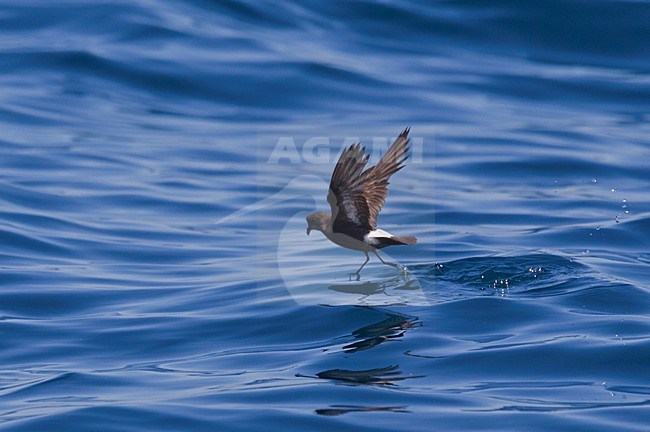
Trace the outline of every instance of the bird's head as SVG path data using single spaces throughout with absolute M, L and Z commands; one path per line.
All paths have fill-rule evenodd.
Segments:
M 329 222 L 331 218 L 330 213 L 326 211 L 316 211 L 309 214 L 306 219 L 307 223 L 307 228 L 306 232 L 308 236 L 312 230 L 316 230 L 322 232 L 326 230 L 326 227 Z

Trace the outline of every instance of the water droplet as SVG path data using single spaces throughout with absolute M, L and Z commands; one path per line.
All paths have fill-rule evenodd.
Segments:
M 616 188 L 611 188 L 611 192 L 616 192 Z
M 595 178 L 594 177 L 591 181 L 594 183 L 597 183 L 597 179 Z
M 589 249 L 585 249 L 583 252 L 583 254 L 589 254 L 590 252 L 590 250 Z
M 598 226 L 595 228 L 598 232 L 600 230 L 600 226 Z
M 629 214 L 629 210 L 628 209 L 629 207 L 627 203 L 627 199 L 623 199 L 622 209 L 624 209 L 624 213 L 627 214 Z

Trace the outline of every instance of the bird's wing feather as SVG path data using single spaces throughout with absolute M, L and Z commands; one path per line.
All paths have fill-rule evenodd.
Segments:
M 354 183 L 360 176 L 370 156 L 365 154 L 365 148 L 362 148 L 358 142 L 344 150 L 337 163 L 331 178 L 329 193 L 327 198 L 332 210 L 332 220 L 336 222 L 364 226 L 369 216 L 369 211 L 367 203 L 363 197 L 356 193 Z
M 401 133 L 381 159 L 375 166 L 363 171 L 369 157 L 358 143 L 351 146 L 342 153 L 332 175 L 328 200 L 332 209 L 333 229 L 337 233 L 343 226 L 356 225 L 371 230 L 376 229 L 377 216 L 383 205 L 387 195 L 390 176 L 401 169 L 407 157 L 410 127 Z

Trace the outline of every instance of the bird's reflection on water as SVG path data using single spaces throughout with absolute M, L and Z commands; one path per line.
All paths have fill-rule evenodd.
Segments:
M 402 371 L 398 369 L 398 364 L 385 367 L 363 370 L 354 370 L 332 369 L 317 373 L 317 378 L 333 380 L 346 383 L 359 384 L 382 385 L 394 385 L 395 382 L 405 380 L 414 376 L 402 377 Z
M 422 325 L 417 317 L 411 317 L 404 315 L 390 312 L 388 318 L 376 323 L 362 327 L 352 332 L 352 335 L 357 341 L 342 347 L 346 353 L 351 353 L 372 348 L 384 342 L 397 339 L 403 337 L 406 330 Z
M 403 406 L 379 406 L 375 407 L 371 406 L 343 405 L 332 405 L 331 408 L 317 409 L 315 412 L 320 415 L 327 416 L 335 416 L 355 412 L 385 412 L 408 413 L 410 412 Z
M 351 354 L 376 347 L 384 342 L 395 340 L 404 337 L 408 330 L 421 326 L 421 323 L 417 317 L 401 314 L 383 309 L 362 306 L 358 308 L 380 313 L 385 317 L 378 322 L 355 329 L 350 334 L 356 341 L 342 347 L 344 353 Z M 387 366 L 368 369 L 330 369 L 319 372 L 314 376 L 310 376 L 299 374 L 297 376 L 321 379 L 348 385 L 389 386 L 393 387 L 403 380 L 423 377 L 412 375 L 405 375 L 397 363 Z M 318 409 L 314 412 L 320 415 L 331 416 L 340 415 L 352 412 L 371 412 L 376 411 L 409 413 L 406 406 L 373 406 L 351 405 L 332 405 L 327 408 Z

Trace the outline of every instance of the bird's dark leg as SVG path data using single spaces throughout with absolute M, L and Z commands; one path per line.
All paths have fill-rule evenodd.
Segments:
M 384 261 L 379 255 L 375 249 L 374 253 L 379 259 L 383 264 L 398 268 L 400 268 L 401 267 L 397 264 Z
M 360 278 L 360 272 L 365 265 L 369 262 L 370 258 L 367 252 L 364 252 L 366 259 L 364 262 L 356 272 L 351 274 L 352 275 L 356 275 L 356 280 L 359 280 Z

